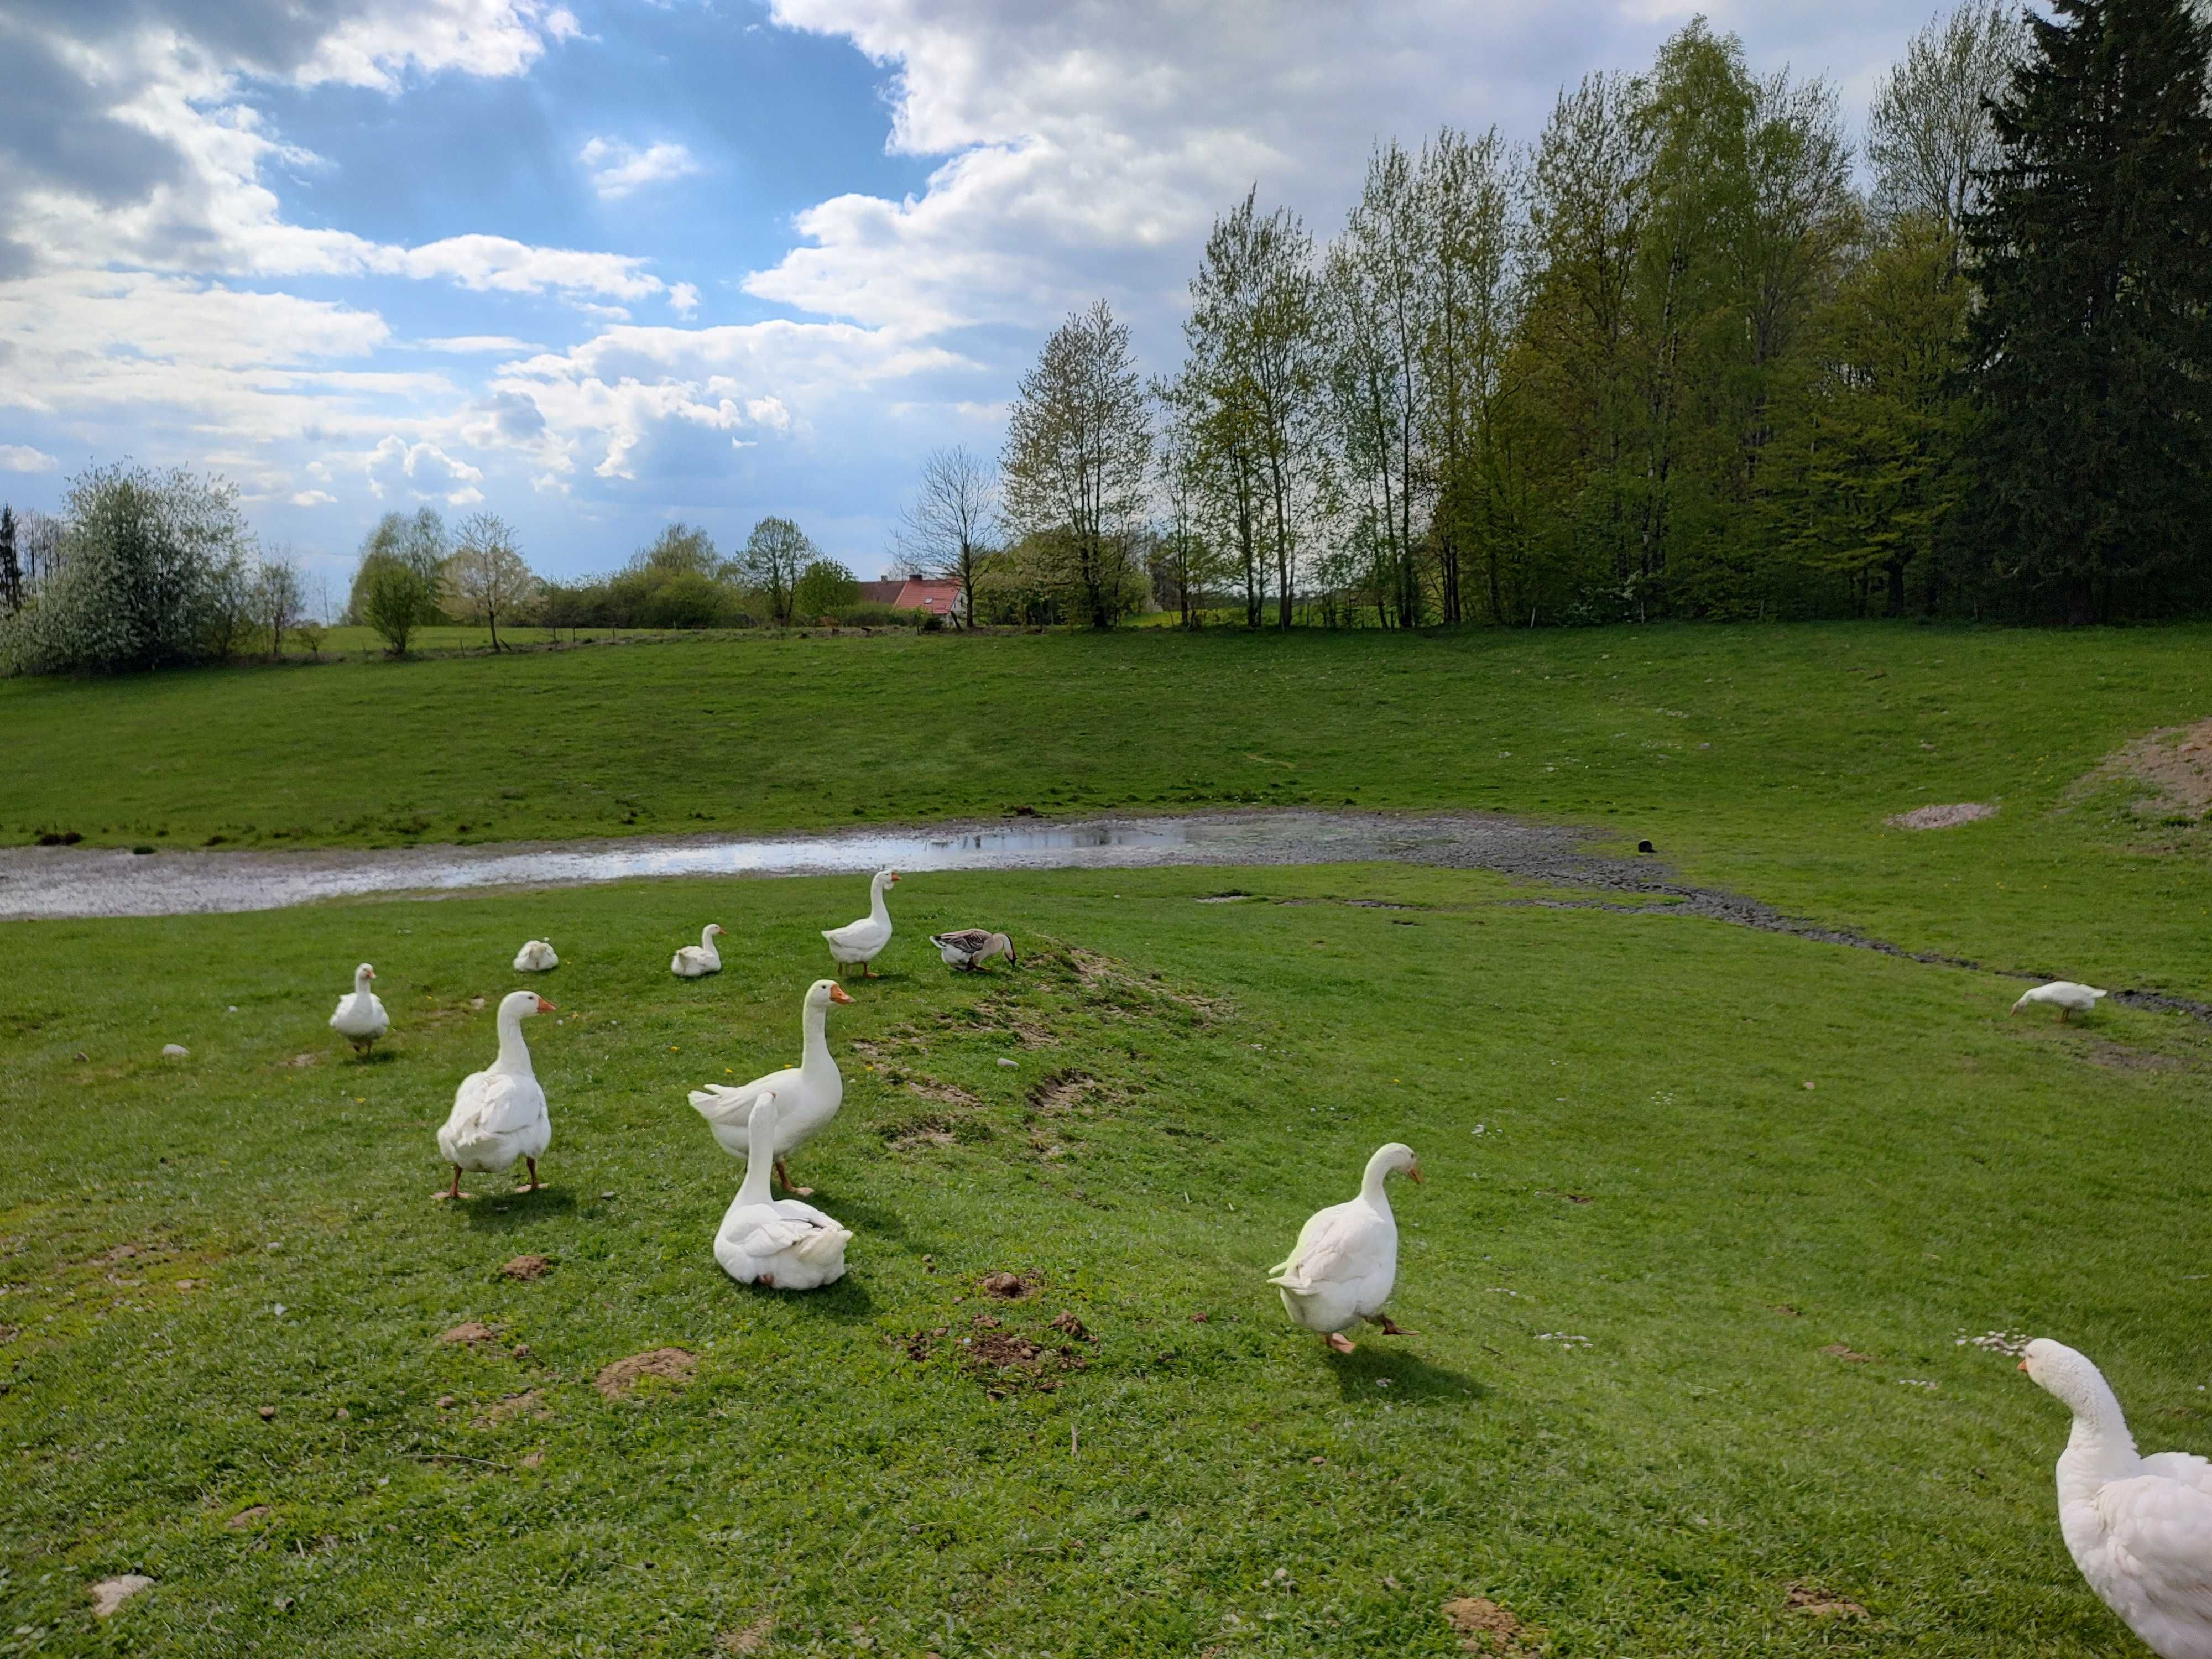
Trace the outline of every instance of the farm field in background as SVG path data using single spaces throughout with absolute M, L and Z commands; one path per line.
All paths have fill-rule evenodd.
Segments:
M 2212 988 L 2212 874 L 2203 808 L 2105 768 L 2127 744 L 2212 715 L 2212 629 L 2188 627 L 2074 633 L 1841 624 L 1395 635 L 1368 633 L 728 638 L 417 662 L 199 671 L 121 681 L 0 681 L 11 780 L 0 799 L 0 836 L 70 832 L 102 845 L 368 846 L 683 832 L 744 833 L 995 817 L 1019 805 L 1054 816 L 1298 804 L 1401 810 L 1493 808 L 1653 841 L 1675 872 L 1906 945 L 2017 968 L 2204 996 Z M 1942 831 L 1888 829 L 1892 814 L 1961 801 L 1996 805 L 1996 817 Z
M 1530 889 L 1480 873 L 1364 867 L 915 877 L 896 890 L 892 954 L 830 1024 L 848 1102 L 793 1170 L 857 1236 L 846 1281 L 803 1298 L 742 1291 L 708 1249 L 739 1174 L 684 1100 L 684 1086 L 789 1060 L 802 986 L 826 967 L 816 928 L 856 911 L 856 881 L 687 882 L 145 921 L 9 924 L 0 998 L 1 1436 L 15 1486 L 0 1533 L 9 1618 L 58 1651 L 87 1651 L 86 1583 L 135 1570 L 157 1580 L 105 1634 L 164 1654 L 1068 1652 L 1455 1653 L 1446 1601 L 1489 1596 L 1556 1654 L 2109 1655 L 2127 1639 L 2065 1559 L 2049 1492 L 2065 1413 L 1977 1338 L 1996 1329 L 2061 1334 L 2105 1363 L 2147 1447 L 2203 1448 L 2205 1027 L 2181 1017 L 2111 1007 L 2080 1029 L 2006 1014 L 2016 981 L 1671 915 L 1530 907 Z M 1263 1279 L 1311 1207 L 1348 1195 L 1374 1145 L 1404 1137 L 1431 1178 L 1393 1192 L 1406 1239 L 1395 1314 L 1413 1332 L 1337 1360 L 1287 1323 Z M 526 1028 L 556 1122 L 545 1194 L 444 1207 L 434 1137 L 459 1074 L 486 1062 L 515 944 L 551 936 L 564 964 L 536 984 L 561 1007 Z M 358 1065 L 323 1024 L 359 959 L 376 962 L 395 1032 Z M 1012 929 L 1025 951 L 1019 974 L 950 975 L 921 935 L 978 920 Z M 677 1346 L 694 1370 L 609 1398 L 594 1383 L 614 1361 Z M 665 957 L 710 919 L 730 928 L 720 977 L 673 981 Z M 1009 1332 L 1034 1362 L 986 1365 L 974 1340 Z M 1034 1294 L 1000 1303 L 981 1286 L 994 1272 L 1030 1275 Z M 551 1264 L 535 1281 L 500 1273 L 525 1254 Z M 440 1340 L 474 1320 L 496 1340 Z

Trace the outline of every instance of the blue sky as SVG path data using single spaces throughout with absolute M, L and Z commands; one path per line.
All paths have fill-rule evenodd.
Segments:
M 675 517 L 702 524 L 728 547 L 764 514 L 788 514 L 865 576 L 877 574 L 921 455 L 952 441 L 994 453 L 1012 382 L 1065 313 L 1102 295 L 1133 324 L 1148 369 L 1173 368 L 1182 291 L 1211 219 L 1254 182 L 1325 236 L 1340 222 L 1372 143 L 1454 125 L 1533 138 L 1560 85 L 1592 69 L 1638 69 L 1693 9 L 1666 0 L 1506 4 L 1435 0 L 1361 9 L 1327 0 L 9 0 L 0 10 L 0 57 L 16 65 L 0 108 L 0 499 L 52 511 L 71 472 L 122 457 L 221 471 L 238 483 L 258 533 L 340 589 L 366 528 L 389 508 L 499 511 L 548 574 L 611 568 Z M 1700 8 L 1743 38 L 1754 68 L 1828 76 L 1855 119 L 1869 87 L 1927 15 L 1923 0 L 1876 0 L 1853 9 L 1789 1 Z

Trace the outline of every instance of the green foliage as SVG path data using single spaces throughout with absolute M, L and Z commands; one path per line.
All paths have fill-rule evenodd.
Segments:
M 235 489 L 222 480 L 120 464 L 87 471 L 71 483 L 58 570 L 47 574 L 22 608 L 0 623 L 0 666 L 16 673 L 114 672 L 167 666 L 225 657 L 242 633 L 248 532 L 237 510 Z
M 450 545 L 441 517 L 426 505 L 411 515 L 387 512 L 365 538 L 349 598 L 348 618 L 374 629 L 392 655 L 403 657 L 416 630 L 446 620 L 438 605 Z
M 793 612 L 801 621 L 810 623 L 823 616 L 840 611 L 858 601 L 859 585 L 849 568 L 833 560 L 817 557 L 807 562 L 799 573 L 793 589 Z
M 1979 538 L 2019 605 L 2085 623 L 2126 608 L 2203 599 L 2212 549 L 2212 27 L 2185 0 L 2056 0 L 2054 18 L 2030 17 L 2033 52 L 1992 113 L 2004 157 L 1966 227 L 1984 301 L 1972 318 L 1976 404 L 1974 519 Z

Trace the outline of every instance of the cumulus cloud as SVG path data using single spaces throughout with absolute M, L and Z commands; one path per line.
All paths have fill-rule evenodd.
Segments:
M 52 471 L 60 465 L 56 458 L 33 447 L 0 443 L 0 471 L 31 473 Z
M 594 136 L 581 147 L 577 159 L 586 169 L 594 190 L 602 200 L 621 200 L 645 185 L 687 177 L 701 171 L 700 165 L 684 143 L 657 141 L 642 150 L 619 140 Z
M 328 492 L 319 489 L 310 489 L 296 492 L 289 498 L 291 504 L 296 507 L 306 508 L 334 504 L 337 498 Z
M 426 338 L 412 343 L 417 349 L 453 355 L 512 354 L 526 352 L 538 349 L 530 343 L 511 336 L 501 335 L 467 335 Z
M 427 441 L 410 442 L 398 434 L 388 434 L 362 458 L 362 465 L 373 495 L 381 501 L 395 495 L 424 501 L 441 497 L 450 506 L 469 506 L 485 499 L 478 486 L 485 476 L 479 468 L 451 456 L 437 444 Z

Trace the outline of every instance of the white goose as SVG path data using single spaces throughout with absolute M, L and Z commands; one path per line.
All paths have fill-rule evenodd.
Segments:
M 2212 1462 L 2176 1451 L 2139 1457 L 2116 1397 L 2095 1365 L 2078 1352 L 2046 1338 L 2029 1342 L 2020 1368 L 2073 1411 L 2073 1428 L 2056 1470 L 2061 1534 L 2076 1565 L 2096 1593 L 2160 1659 L 2212 1659 Z
M 769 1091 L 760 1095 L 750 1115 L 748 1167 L 742 1183 L 717 1232 L 714 1248 L 717 1261 L 733 1279 L 777 1289 L 805 1291 L 834 1282 L 845 1273 L 844 1249 L 853 1234 L 820 1210 L 793 1199 L 771 1200 L 769 1168 L 775 1158 L 778 1117 L 775 1093 Z
M 781 1102 L 774 1144 L 774 1172 L 787 1191 L 805 1197 L 812 1189 L 793 1185 L 784 1164 L 785 1155 L 825 1127 L 841 1107 L 842 1079 L 826 1042 L 826 1013 L 830 1002 L 849 1003 L 853 1000 L 835 981 L 817 980 L 807 990 L 802 1007 L 802 1062 L 734 1087 L 714 1084 L 689 1092 L 689 1101 L 707 1121 L 719 1144 L 733 1156 L 751 1159 L 753 1145 L 748 1127 L 757 1101 L 773 1093 Z
M 1304 1225 L 1291 1256 L 1271 1270 L 1268 1282 L 1279 1287 L 1285 1310 L 1295 1324 L 1324 1335 L 1330 1348 L 1349 1354 L 1356 1346 L 1342 1334 L 1364 1320 L 1376 1323 L 1386 1334 L 1407 1334 L 1381 1311 L 1395 1284 L 1399 1237 L 1383 1185 L 1389 1174 L 1401 1170 L 1417 1183 L 1425 1180 L 1413 1152 L 1402 1143 L 1388 1143 L 1368 1159 L 1358 1198 L 1317 1211 Z
M 523 1018 L 554 1010 L 555 1005 L 530 991 L 515 991 L 502 998 L 497 1018 L 499 1054 L 489 1069 L 467 1076 L 458 1088 L 452 1112 L 437 1135 L 441 1155 L 454 1166 L 452 1185 L 434 1195 L 441 1199 L 468 1199 L 460 1188 L 461 1171 L 497 1172 L 507 1170 L 519 1157 L 526 1163 L 530 1181 L 518 1191 L 536 1191 L 539 1186 L 534 1161 L 550 1145 L 550 1127 L 545 1096 L 536 1078 L 520 1023 Z
M 368 986 L 376 976 L 371 963 L 362 963 L 356 968 L 353 991 L 339 999 L 329 1023 L 330 1027 L 351 1042 L 356 1053 L 366 1055 L 376 1040 L 387 1033 L 390 1023 L 386 1010 Z
M 2015 1013 L 2029 1005 L 2046 1005 L 2058 1007 L 2060 1023 L 2067 1023 L 2071 1013 L 2094 1012 L 2099 1000 L 2110 994 L 2108 991 L 2068 981 L 2056 981 L 2036 987 L 2023 994 L 2012 1007 Z
M 1003 954 L 1012 967 L 1018 968 L 1018 957 L 1009 936 L 980 928 L 971 928 L 930 936 L 930 943 L 939 949 L 942 960 L 955 969 L 969 970 L 978 969 L 982 963 Z
M 672 958 L 671 972 L 678 976 L 688 978 L 702 977 L 721 971 L 722 963 L 714 940 L 726 931 L 718 924 L 708 924 L 702 930 L 700 945 L 678 948 Z
M 526 942 L 517 953 L 513 963 L 514 970 L 520 972 L 538 972 L 549 971 L 558 966 L 559 959 L 549 940 L 532 939 Z
M 876 872 L 871 882 L 871 907 L 869 915 L 838 928 L 822 932 L 835 960 L 842 965 L 860 965 L 866 976 L 873 977 L 871 963 L 886 948 L 894 931 L 884 900 L 885 888 L 901 880 L 895 868 Z

